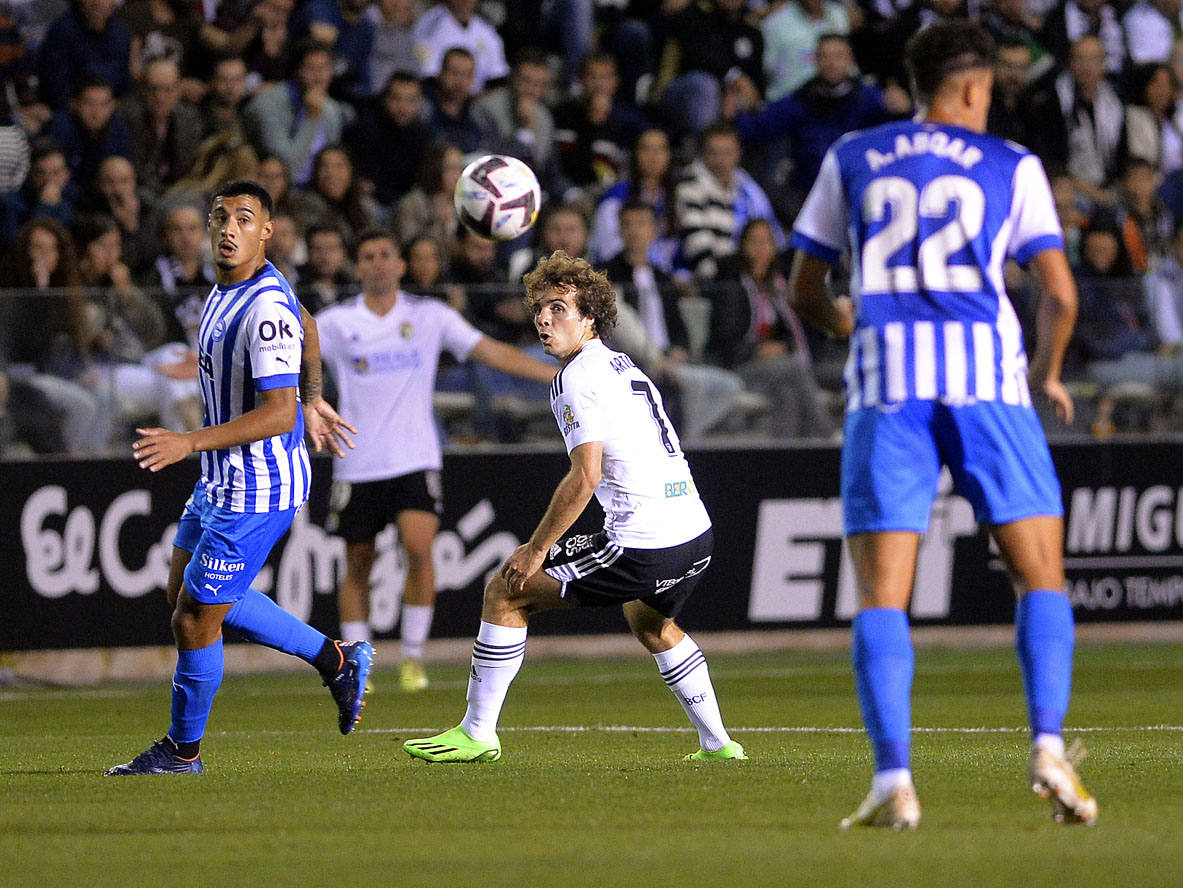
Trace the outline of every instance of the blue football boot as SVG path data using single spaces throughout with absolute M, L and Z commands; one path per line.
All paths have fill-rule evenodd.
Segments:
M 360 641 L 345 643 L 337 643 L 343 659 L 343 664 L 335 676 L 324 681 L 338 707 L 339 713 L 339 730 L 344 735 L 351 733 L 361 718 L 361 713 L 364 706 L 367 683 L 373 660 L 373 647 L 369 642 Z
M 104 772 L 104 776 L 155 775 L 171 775 L 204 774 L 204 769 L 200 755 L 191 760 L 179 758 L 164 741 L 160 740 L 155 742 L 145 751 L 136 756 L 130 762 L 114 766 Z

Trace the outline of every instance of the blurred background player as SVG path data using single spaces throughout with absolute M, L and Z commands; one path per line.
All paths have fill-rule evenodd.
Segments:
M 1074 404 L 1059 378 L 1078 299 L 1048 181 L 1038 158 L 985 132 L 992 87 L 993 41 L 978 25 L 960 21 L 932 25 L 909 43 L 907 58 L 916 102 L 923 109 L 920 121 L 889 124 L 845 140 L 826 153 L 819 176 L 794 226 L 793 298 L 803 315 L 834 335 L 851 336 L 841 483 L 847 544 L 855 570 L 861 609 L 853 623 L 852 655 L 859 701 L 876 762 L 871 792 L 842 826 L 917 827 L 921 814 L 910 771 L 910 695 L 914 660 L 907 617 L 921 534 L 926 531 L 942 464 L 996 541 L 1018 596 L 1015 633 L 1033 735 L 1028 774 L 1035 792 L 1051 801 L 1056 821 L 1094 823 L 1098 804 L 1079 781 L 1060 733 L 1069 702 L 1074 634 L 1072 609 L 1064 590 L 1061 490 L 1028 386 L 1049 400 L 1060 418 L 1070 423 Z M 1002 284 L 1001 266 L 1008 257 L 1032 267 L 1046 290 L 1039 309 L 1035 352 L 1029 369 L 1017 317 Z M 826 274 L 847 246 L 848 225 L 858 282 L 853 309 L 827 295 Z
M 315 322 L 303 313 L 290 287 L 264 256 L 272 229 L 270 196 L 257 182 L 232 181 L 214 191 L 208 225 L 218 281 L 204 305 L 199 331 L 200 376 L 207 426 L 182 434 L 159 428 L 142 429 L 132 451 L 140 467 L 155 472 L 200 451 L 203 473 L 183 511 L 175 538 L 167 589 L 178 656 L 172 687 L 171 725 L 165 736 L 129 762 L 108 769 L 106 776 L 205 773 L 199 747 L 223 672 L 222 628 L 229 625 L 249 640 L 298 656 L 319 670 L 338 707 L 338 725 L 342 734 L 350 733 L 360 718 L 373 649 L 368 643 L 340 644 L 304 623 L 249 585 L 307 497 L 312 475 L 304 439 L 305 423 L 316 445 L 341 453 L 336 436 L 349 443 L 342 420 L 323 400 Z
M 377 534 L 394 521 L 407 560 L 401 614 L 400 686 L 406 691 L 423 690 L 429 683 L 422 664 L 423 649 L 430 630 L 436 594 L 432 550 L 443 507 L 441 481 L 442 452 L 431 409 L 436 371 L 443 350 L 462 362 L 470 358 L 503 372 L 548 384 L 557 368 L 525 355 L 517 349 L 482 334 L 442 301 L 410 295 L 399 288 L 406 267 L 394 235 L 376 230 L 363 234 L 356 247 L 355 268 L 363 293 L 317 315 L 322 359 L 329 365 L 339 392 L 339 407 L 359 420 L 366 433 L 335 469 L 329 530 L 346 541 L 346 572 L 337 594 L 342 636 L 347 642 L 369 642 L 369 597 Z
M 710 564 L 713 546 L 712 526 L 657 390 L 627 355 L 607 349 L 600 338 L 611 332 L 617 316 L 615 294 L 604 273 L 558 249 L 525 276 L 526 301 L 545 351 L 562 365 L 551 386 L 552 409 L 571 460 L 571 469 L 559 484 L 531 539 L 516 549 L 486 586 L 480 630 L 474 645 L 465 715 L 459 726 L 433 737 L 405 741 L 404 750 L 428 762 L 492 762 L 502 756 L 496 726 L 506 695 L 524 659 L 528 617 L 535 612 L 560 608 L 620 605 L 633 633 L 654 657 L 662 677 L 699 733 L 700 749 L 684 758 L 696 761 L 746 760 L 742 746 L 727 735 L 703 653 L 673 620 Z M 595 494 L 605 513 L 605 525 L 600 533 L 564 536 Z

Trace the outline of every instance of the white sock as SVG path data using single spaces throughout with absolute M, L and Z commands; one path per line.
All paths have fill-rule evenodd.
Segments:
M 475 740 L 491 740 L 495 736 L 498 718 L 509 688 L 523 662 L 527 628 L 501 626 L 482 621 L 473 651 L 467 695 L 468 708 L 460 726 Z
M 912 775 L 909 768 L 895 768 L 877 772 L 873 775 L 871 791 L 876 800 L 881 801 L 887 798 L 898 787 L 912 784 Z
M 691 722 L 698 731 L 701 749 L 710 752 L 720 749 L 730 741 L 729 734 L 724 727 L 704 654 L 687 634 L 682 640 L 670 650 L 653 655 L 663 679 L 678 699 Z
M 1063 758 L 1065 754 L 1065 744 L 1062 736 L 1046 733 L 1042 733 L 1033 738 L 1033 746 L 1041 748 L 1058 757 Z
M 428 637 L 433 616 L 434 609 L 433 605 L 416 605 L 402 604 L 400 636 L 402 659 L 422 660 L 424 645 Z
M 344 621 L 340 623 L 341 635 L 341 640 L 345 642 L 350 642 L 363 641 L 367 642 L 371 641 L 371 632 L 367 621 Z

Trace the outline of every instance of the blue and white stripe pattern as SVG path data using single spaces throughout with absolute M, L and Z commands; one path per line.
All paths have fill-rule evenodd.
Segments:
M 615 542 L 609 541 L 604 546 L 571 562 L 554 564 L 546 569 L 547 573 L 564 584 L 585 577 L 614 563 L 623 553 L 623 548 Z
M 258 274 L 238 285 L 212 288 L 203 310 L 198 335 L 201 390 L 207 427 L 232 421 L 257 407 L 259 391 L 298 386 L 303 333 L 298 302 L 284 277 L 268 262 Z M 295 425 L 290 432 L 247 444 L 201 454 L 202 470 L 210 503 L 230 511 L 259 513 L 291 509 L 307 501 L 311 475 L 309 458 L 304 442 L 303 412 L 297 410 Z
M 679 663 L 661 671 L 661 677 L 668 686 L 676 692 L 676 686 L 688 676 L 697 669 L 706 665 L 705 654 L 696 646 L 693 652 Z
M 856 309 L 856 324 L 845 374 L 848 411 L 888 407 L 909 400 L 936 400 L 954 406 L 990 401 L 1026 407 L 1032 404 L 1026 380 L 1027 363 L 1020 323 L 1005 289 L 1003 270 L 1008 258 L 1024 264 L 1044 250 L 1063 249 L 1063 239 L 1048 180 L 1038 159 L 1020 146 L 991 136 L 944 124 L 902 122 L 847 135 L 828 151 L 813 189 L 795 223 L 791 245 L 826 262 L 836 262 L 847 247 L 851 249 L 851 293 Z

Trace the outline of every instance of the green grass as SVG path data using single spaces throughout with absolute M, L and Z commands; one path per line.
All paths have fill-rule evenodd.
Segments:
M 711 656 L 712 671 L 727 722 L 752 757 L 749 762 L 691 765 L 679 760 L 698 745 L 647 655 L 620 661 L 528 661 L 510 694 L 502 722 L 503 760 L 487 766 L 427 765 L 401 753 L 403 739 L 452 726 L 464 712 L 464 665 L 432 666 L 433 688 L 414 697 L 397 693 L 394 672 L 383 670 L 359 732 L 343 739 L 328 695 L 313 674 L 229 678 L 218 695 L 204 747 L 205 778 L 103 779 L 100 772 L 142 750 L 167 725 L 168 685 L 118 684 L 95 689 L 10 689 L 0 692 L 0 886 L 17 886 L 238 886 L 677 886 L 838 885 L 879 886 L 1167 886 L 1183 882 L 1183 653 L 1169 645 L 1080 645 L 1068 734 L 1083 737 L 1091 752 L 1081 772 L 1101 803 L 1099 826 L 1057 827 L 1025 782 L 1026 736 L 1017 668 L 1010 650 L 918 650 L 914 702 L 914 768 L 925 819 L 916 833 L 836 830 L 868 787 L 869 761 L 844 652 Z

